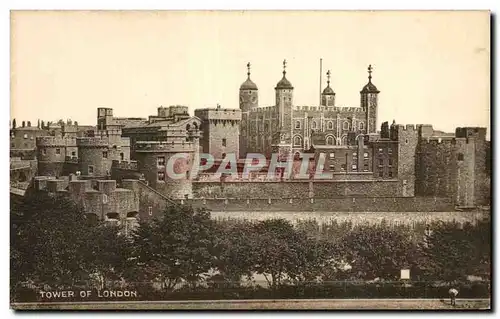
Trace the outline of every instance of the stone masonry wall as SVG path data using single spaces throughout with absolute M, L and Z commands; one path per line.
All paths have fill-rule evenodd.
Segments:
M 229 212 L 246 212 L 250 214 L 255 213 L 281 212 L 359 212 L 434 212 L 453 211 L 454 207 L 452 199 L 448 198 L 398 197 L 361 197 L 345 198 L 301 199 L 191 199 L 183 202 L 194 207 L 204 207 L 212 211 Z
M 223 183 L 211 182 L 193 182 L 193 197 L 196 198 L 299 198 L 327 198 L 347 196 L 355 196 L 388 197 L 401 196 L 397 186 L 398 180 L 377 181 L 318 181 L 314 182 L 304 181 L 262 182 L 227 182 Z

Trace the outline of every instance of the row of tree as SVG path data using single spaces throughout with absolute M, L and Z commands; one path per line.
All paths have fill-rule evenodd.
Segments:
M 38 128 L 44 129 L 48 129 L 53 123 L 54 122 L 49 121 L 46 123 L 42 120 L 43 121 L 38 120 L 37 125 Z M 78 125 L 78 121 L 73 122 L 70 118 L 65 123 L 65 121 L 61 119 L 56 122 L 57 125 L 61 126 L 66 124 L 67 125 Z M 16 119 L 14 118 L 11 123 L 11 128 L 16 130 L 17 126 Z M 26 126 L 31 127 L 31 121 L 22 121 L 22 127 Z
M 210 218 L 210 213 L 204 210 L 195 210 L 188 206 L 169 207 L 162 218 L 147 222 L 140 222 L 134 230 L 108 226 L 97 222 L 64 197 L 38 194 L 11 207 L 11 288 L 16 290 L 28 281 L 35 287 L 48 286 L 53 289 L 71 289 L 80 284 L 92 282 L 95 287 L 102 289 L 119 283 L 134 287 L 158 285 L 164 292 L 170 292 L 182 285 L 192 288 L 215 282 L 226 287 L 239 287 L 245 278 L 251 281 L 255 275 L 263 275 L 271 290 L 287 285 L 304 285 L 314 282 L 327 282 L 347 280 L 399 280 L 400 269 L 410 269 L 413 280 L 448 281 L 462 280 L 468 275 L 488 275 L 490 262 L 490 221 L 480 221 L 476 225 L 438 222 L 422 233 L 403 226 L 337 224 L 337 234 L 324 236 L 309 232 L 284 220 L 274 219 L 257 222 L 217 222 Z

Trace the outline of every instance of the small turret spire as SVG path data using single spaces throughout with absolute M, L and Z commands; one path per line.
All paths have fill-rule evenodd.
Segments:
M 326 74 L 327 74 L 327 87 L 330 87 L 330 73 L 331 75 L 330 70 L 328 70 Z
M 249 61 L 247 64 L 247 71 L 248 69 L 247 74 L 248 78 L 250 78 L 250 69 L 251 65 Z
M 372 72 L 373 69 L 371 63 L 368 67 L 368 69 L 369 77 L 368 75 L 369 83 L 371 83 L 372 75 L 371 76 Z
M 283 76 L 287 75 L 286 74 L 286 67 L 287 63 L 286 59 L 284 60 L 283 61 Z

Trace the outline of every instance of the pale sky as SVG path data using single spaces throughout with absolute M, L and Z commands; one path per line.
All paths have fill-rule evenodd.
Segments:
M 367 81 L 367 65 L 373 65 L 373 82 L 381 92 L 379 96 L 378 128 L 383 121 L 405 124 L 433 124 L 435 129 L 452 132 L 458 126 L 481 126 L 490 128 L 490 18 L 488 12 L 352 12 L 304 11 L 274 12 L 270 11 L 142 12 L 56 12 L 11 12 L 11 116 L 20 124 L 22 120 L 53 120 L 70 118 L 82 124 L 96 124 L 97 107 L 111 107 L 118 117 L 145 117 L 156 114 L 156 107 L 178 104 L 189 106 L 192 115 L 196 108 L 215 107 L 218 102 L 223 108 L 239 108 L 238 89 L 246 77 L 246 62 L 252 63 L 252 79 L 259 87 L 259 106 L 274 105 L 274 87 L 282 76 L 282 60 L 287 59 L 287 77 L 295 88 L 294 105 L 319 105 L 319 60 L 323 57 L 323 89 L 326 85 L 326 70 L 331 69 L 331 85 L 336 93 L 337 106 L 359 106 L 359 92 Z

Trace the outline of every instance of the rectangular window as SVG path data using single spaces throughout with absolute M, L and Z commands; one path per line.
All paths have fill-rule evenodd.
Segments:
M 458 159 L 459 161 L 463 161 L 464 159 L 464 154 L 463 153 L 459 153 L 458 155 Z
M 366 152 L 365 151 L 364 156 L 365 159 L 368 158 L 369 154 Z
M 157 165 L 160 166 L 165 166 L 165 157 L 158 157 L 157 160 Z
M 379 177 L 383 177 L 383 171 L 379 171 Z
M 42 155 L 46 155 L 47 151 L 46 153 L 46 149 L 42 149 Z
M 392 178 L 393 176 L 393 175 L 392 171 L 389 171 L 388 174 L 389 178 Z
M 355 171 L 357 170 L 357 165 L 355 164 L 352 165 L 352 170 Z
M 149 206 L 148 208 L 148 212 L 151 217 L 153 213 L 153 211 L 152 206 Z
M 383 159 L 379 159 L 379 167 L 383 166 Z
M 15 143 L 11 143 L 11 148 L 15 148 Z
M 56 148 L 55 153 L 56 151 L 56 155 L 60 155 L 61 153 L 61 149 L 60 148 Z
M 163 172 L 158 172 L 158 180 L 161 181 L 165 181 L 165 173 Z
M 27 139 L 29 137 L 27 136 L 29 135 L 25 134 L 23 135 L 24 139 Z
M 329 157 L 330 159 L 334 159 L 335 157 L 335 153 L 329 153 Z
M 346 164 L 341 164 L 341 171 L 345 171 L 346 169 Z
M 357 157 L 357 153 L 355 151 L 353 154 L 353 158 L 356 158 Z
M 334 164 L 330 164 L 329 167 L 330 171 L 335 171 L 335 165 Z
M 387 150 L 389 154 L 392 154 L 392 148 L 388 148 Z
M 379 153 L 382 153 L 384 151 L 382 150 L 384 149 L 380 148 L 378 149 Z
M 91 175 L 94 173 L 94 166 L 90 165 L 88 167 L 88 174 Z
M 120 160 L 123 161 L 124 159 L 124 153 L 120 153 Z
M 108 153 L 109 152 L 105 151 L 102 153 L 103 157 L 103 158 L 107 159 L 108 157 Z
M 391 157 L 388 161 L 388 164 L 391 168 L 392 166 L 392 161 Z
M 222 140 L 222 146 L 226 147 L 227 145 L 227 141 L 224 137 Z
M 365 163 L 364 166 L 364 170 L 366 173 L 369 169 L 369 167 L 367 163 Z
M 72 151 L 71 154 L 72 157 L 75 157 L 76 155 L 76 151 Z

